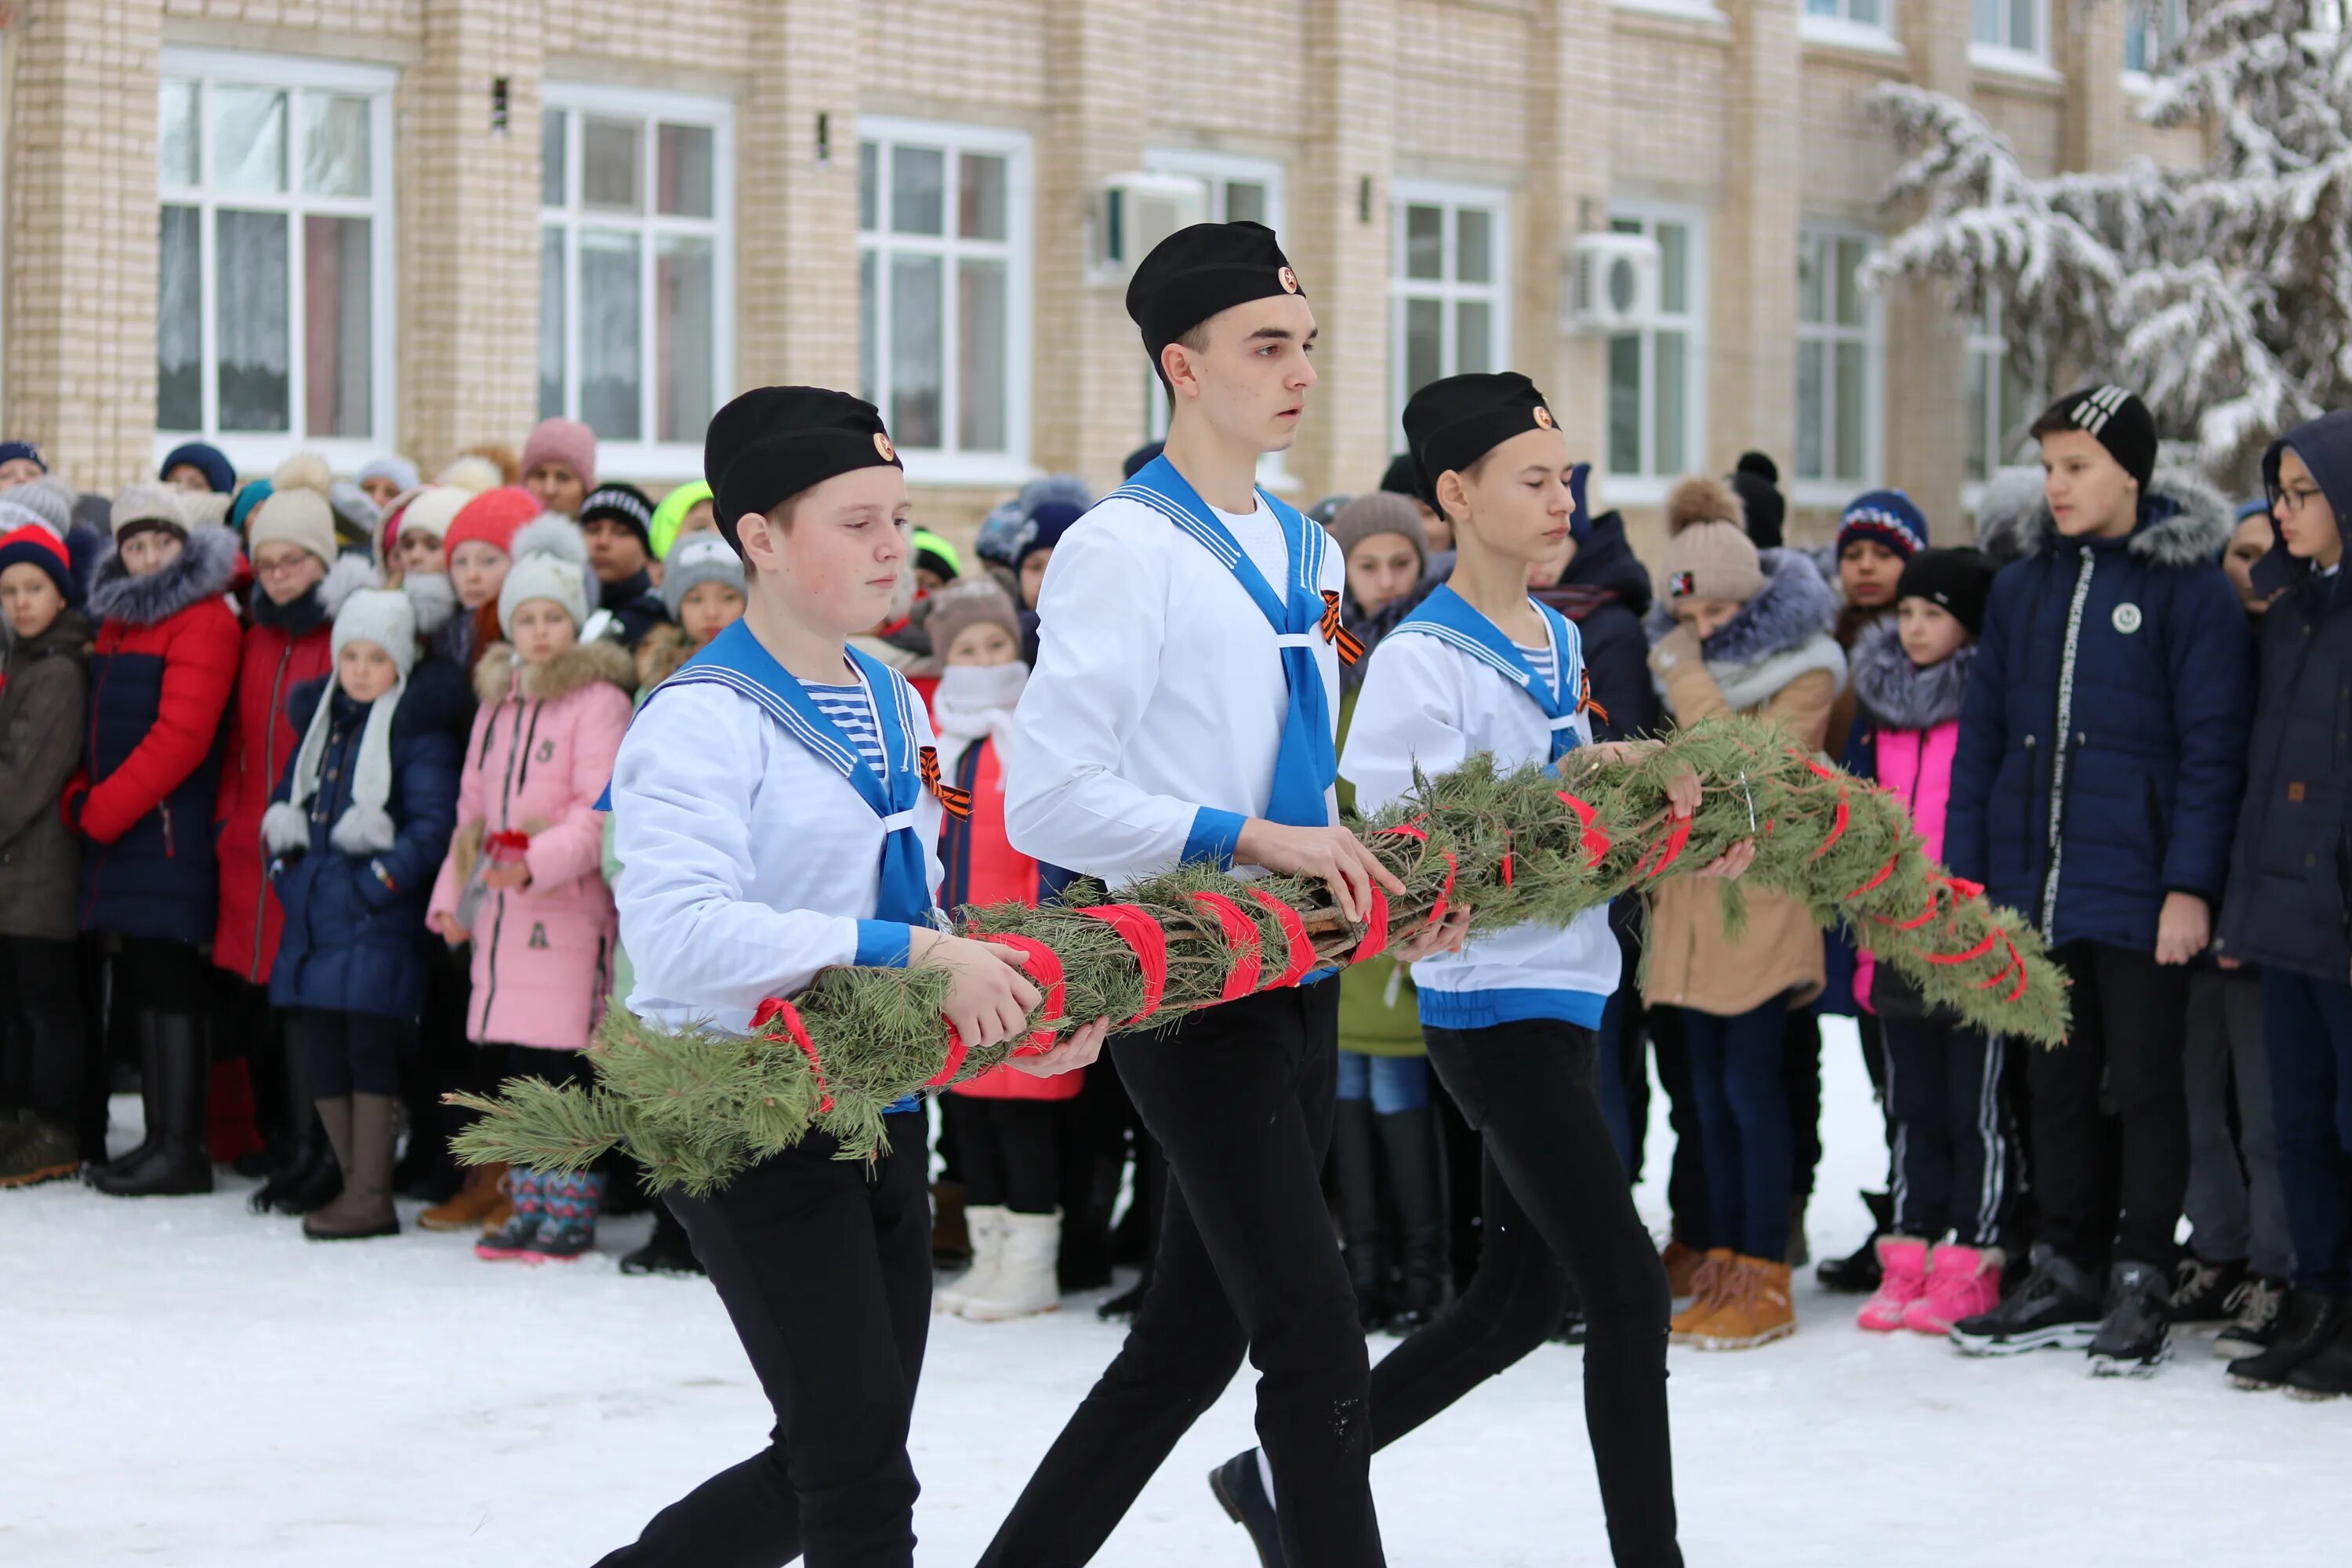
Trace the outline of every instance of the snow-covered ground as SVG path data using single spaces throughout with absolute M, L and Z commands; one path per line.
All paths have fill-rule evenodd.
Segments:
M 394 1242 L 306 1245 L 294 1221 L 249 1217 L 245 1183 L 205 1199 L 114 1201 L 65 1184 L 0 1195 L 0 1564 L 49 1568 L 146 1562 L 178 1568 L 585 1564 L 625 1541 L 662 1504 L 761 1445 L 770 1416 L 715 1299 L 702 1281 L 624 1279 L 614 1265 L 650 1222 L 615 1222 L 593 1262 L 539 1269 L 477 1263 L 463 1238 L 413 1231 Z M 2074 1354 L 1973 1363 L 1919 1336 L 1869 1337 L 1852 1327 L 1853 1300 L 1819 1295 L 1806 1282 L 1795 1339 L 1743 1355 L 1673 1352 L 1673 1396 L 1685 1547 L 1692 1565 L 1886 1565 L 1972 1558 L 1980 1542 L 2009 1561 L 2086 1567 L 2258 1561 L 2275 1568 L 2352 1563 L 2352 1402 L 2321 1405 L 2232 1391 L 2201 1340 L 2150 1382 L 2090 1382 Z M 1374 1470 L 1390 1561 L 1400 1565 L 1600 1563 L 1607 1557 L 1581 1416 L 1579 1352 L 1551 1345 L 1380 1458 Z M 937 1320 L 914 1429 L 921 1562 L 970 1563 L 1066 1415 L 1118 1343 L 1082 1299 L 1053 1317 L 998 1327 Z M 1106 1564 L 1246 1568 L 1252 1554 L 1202 1484 L 1209 1466 L 1252 1441 L 1247 1370 L 1159 1475 L 1101 1557 Z M 1810 1229 L 1816 1253 L 1850 1248 L 1868 1224 L 1853 1193 L 1878 1175 L 1874 1116 L 1849 1032 L 1827 1047 L 1829 1152 Z M 1645 1187 L 1643 1210 L 1663 1226 L 1662 1198 Z

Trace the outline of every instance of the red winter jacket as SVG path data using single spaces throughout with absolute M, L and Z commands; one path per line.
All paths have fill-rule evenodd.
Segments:
M 226 752 L 220 786 L 216 847 L 220 877 L 218 922 L 214 937 L 214 962 L 250 984 L 267 984 L 279 940 L 283 914 L 269 884 L 259 824 L 277 783 L 300 742 L 287 718 L 287 699 L 295 688 L 331 673 L 332 611 L 322 602 L 323 583 L 289 606 L 274 606 L 257 592 L 250 603 L 254 619 L 244 630 L 234 696 L 226 722 Z

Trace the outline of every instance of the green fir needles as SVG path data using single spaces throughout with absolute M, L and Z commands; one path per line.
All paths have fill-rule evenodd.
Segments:
M 1530 766 L 1503 773 L 1477 756 L 1356 828 L 1408 889 L 1368 926 L 1344 921 L 1322 888 L 1283 877 L 1248 882 L 1192 866 L 1128 886 L 1115 905 L 1090 881 L 1038 908 L 1007 903 L 962 910 L 963 930 L 1023 948 L 1047 994 L 1033 1041 L 964 1051 L 940 1016 L 947 976 L 938 970 L 834 968 L 798 996 L 764 1006 L 750 1037 L 658 1029 L 614 1005 L 593 1048 L 593 1088 L 509 1080 L 498 1099 L 451 1097 L 484 1114 L 456 1140 L 462 1159 L 574 1171 L 623 1146 L 660 1183 L 705 1194 L 817 1128 L 837 1141 L 843 1157 L 867 1157 L 882 1144 L 884 1110 L 910 1093 L 973 1077 L 1088 1018 L 1110 1016 L 1123 1031 L 1160 1028 L 1192 1009 L 1376 951 L 1449 908 L 1471 907 L 1473 934 L 1531 921 L 1559 925 L 1619 894 L 1699 869 L 1743 837 L 1758 846 L 1748 882 L 1790 894 L 1916 983 L 1927 1000 L 1986 1030 L 2056 1045 L 2067 1028 L 2064 982 L 2030 923 L 1927 858 L 1903 805 L 1892 796 L 1796 749 L 1769 721 L 1729 717 L 1690 725 L 1633 763 L 1573 752 L 1554 771 Z M 1687 823 L 1669 818 L 1664 783 L 1687 766 L 1703 783 L 1702 805 Z M 1727 930 L 1745 918 L 1739 882 L 1722 884 Z

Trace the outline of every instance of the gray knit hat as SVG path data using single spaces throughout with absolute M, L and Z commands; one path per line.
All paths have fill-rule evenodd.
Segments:
M 1339 508 L 1327 528 L 1340 548 L 1343 560 L 1364 540 L 1381 534 L 1398 534 L 1407 539 L 1412 545 L 1425 570 L 1428 553 L 1425 531 L 1418 507 L 1409 498 L 1381 490 L 1357 497 Z
M 125 486 L 115 497 L 110 510 L 110 531 L 118 542 L 128 530 L 139 525 L 164 525 L 186 533 L 189 518 L 179 498 L 180 492 L 158 483 L 140 482 Z
M 661 595 L 673 623 L 680 621 L 684 600 L 692 588 L 707 583 L 719 583 L 748 597 L 742 560 L 722 536 L 695 535 L 675 544 L 664 566 Z
M 995 624 L 1003 628 L 1018 646 L 1022 639 L 1013 602 L 996 583 L 983 575 L 952 583 L 931 596 L 926 626 L 935 655 L 944 662 L 958 635 L 974 625 Z
M 409 595 L 400 591 L 371 587 L 350 594 L 334 619 L 331 636 L 332 653 L 338 661 L 346 644 L 354 640 L 370 642 L 383 649 L 393 659 L 404 681 L 412 671 L 417 655 L 415 611 Z
M 362 639 L 382 647 L 394 660 L 400 678 L 391 690 L 370 706 L 352 770 L 349 804 L 331 829 L 329 841 L 335 849 L 355 858 L 379 855 L 394 846 L 398 831 L 387 810 L 393 782 L 389 735 L 416 655 L 416 623 L 408 595 L 396 590 L 365 588 L 352 593 L 337 614 L 331 638 L 338 660 L 346 643 Z M 332 693 L 322 694 L 297 752 L 287 785 L 289 798 L 271 805 L 262 817 L 263 840 L 274 853 L 286 854 L 309 846 L 310 805 L 325 787 L 320 775 L 332 727 Z
M 75 496 L 71 489 L 55 479 L 45 476 L 1 492 L 6 500 L 23 508 L 62 540 L 70 531 Z
M 581 530 L 571 519 L 547 513 L 522 527 L 513 537 L 514 561 L 499 596 L 499 622 L 502 636 L 511 637 L 511 618 L 517 606 L 537 598 L 553 601 L 567 611 L 576 630 L 584 625 L 588 613 L 585 567 L 589 557 Z

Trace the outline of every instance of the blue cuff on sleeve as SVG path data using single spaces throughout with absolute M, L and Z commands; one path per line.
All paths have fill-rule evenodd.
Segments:
M 1220 869 L 1231 869 L 1239 838 L 1247 819 L 1242 815 L 1202 806 L 1197 810 L 1194 822 L 1184 845 L 1181 858 L 1184 863 L 1209 862 Z
M 857 942 L 853 962 L 858 966 L 905 967 L 909 963 L 911 927 L 904 923 L 872 920 L 858 920 L 857 924 Z

